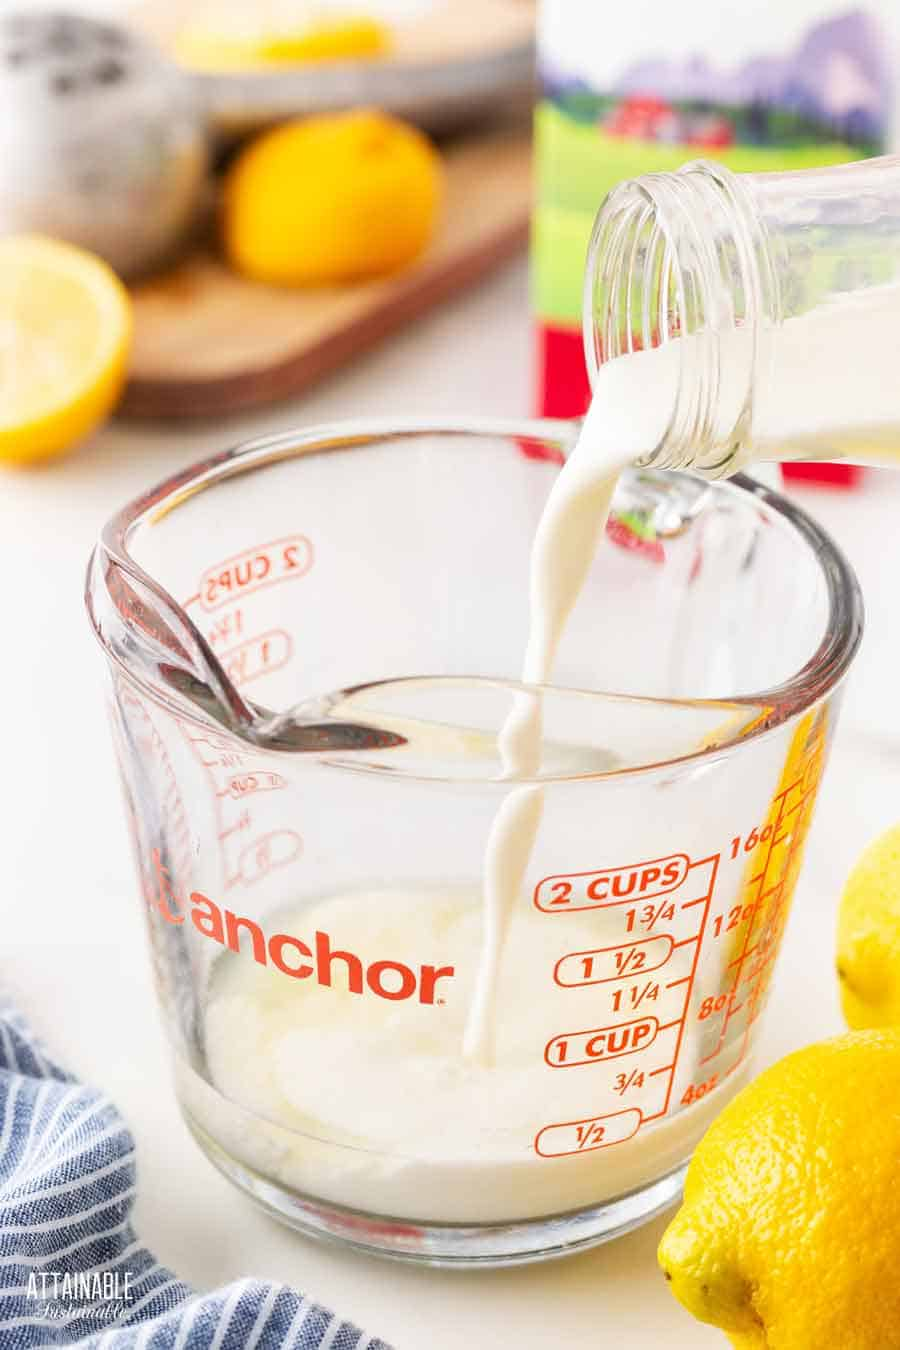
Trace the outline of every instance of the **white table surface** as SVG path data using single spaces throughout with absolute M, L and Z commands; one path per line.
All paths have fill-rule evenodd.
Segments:
M 302 399 L 226 424 L 160 426 L 114 423 L 75 457 L 38 473 L 0 474 L 0 600 L 5 618 L 0 680 L 6 748 L 0 791 L 2 809 L 1 978 L 66 1064 L 110 1093 L 126 1113 L 137 1137 L 139 1180 L 136 1220 L 141 1234 L 163 1260 L 201 1288 L 253 1273 L 289 1281 L 406 1350 L 486 1350 L 512 1343 L 521 1350 L 724 1346 L 720 1334 L 697 1325 L 671 1300 L 653 1257 L 663 1221 L 586 1255 L 542 1266 L 492 1273 L 441 1272 L 403 1267 L 305 1241 L 257 1212 L 199 1155 L 176 1111 L 143 943 L 142 922 L 104 712 L 104 670 L 83 612 L 84 560 L 103 520 L 139 489 L 210 451 L 260 432 L 364 413 L 519 414 L 529 410 L 532 354 L 524 262 L 518 263 Z M 760 1063 L 841 1028 L 832 969 L 834 915 L 842 880 L 863 843 L 900 816 L 900 715 L 892 701 L 899 653 L 893 607 L 900 552 L 900 477 L 873 474 L 864 492 L 850 495 L 820 490 L 796 494 L 830 527 L 859 569 L 872 613 L 869 632 L 849 693 L 764 1027 Z

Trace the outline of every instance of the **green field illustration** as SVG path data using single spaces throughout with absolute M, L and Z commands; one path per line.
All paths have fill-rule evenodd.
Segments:
M 735 172 L 763 172 L 829 165 L 863 157 L 866 151 L 857 144 L 826 138 L 822 128 L 789 114 L 779 114 L 777 132 L 786 136 L 786 145 L 740 143 L 736 136 L 746 130 L 746 111 L 687 104 L 673 107 L 652 99 L 631 100 L 628 107 L 594 96 L 583 96 L 575 108 L 545 99 L 536 110 L 537 203 L 533 223 L 532 285 L 534 310 L 543 321 L 571 326 L 580 323 L 586 252 L 594 217 L 607 192 L 623 179 L 653 172 L 674 170 L 696 158 L 721 159 Z M 655 131 L 677 131 L 687 126 L 697 135 L 691 142 L 651 138 Z

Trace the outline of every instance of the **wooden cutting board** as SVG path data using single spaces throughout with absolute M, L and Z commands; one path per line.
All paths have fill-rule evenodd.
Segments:
M 138 416 L 168 418 L 214 415 L 245 409 L 297 393 L 449 295 L 453 295 L 526 244 L 531 204 L 530 137 L 521 131 L 503 131 L 457 143 L 445 153 L 447 192 L 442 224 L 432 245 L 415 265 L 394 277 L 342 288 L 285 290 L 249 282 L 230 272 L 219 259 L 212 244 L 195 249 L 179 266 L 134 288 L 135 340 L 123 411 Z

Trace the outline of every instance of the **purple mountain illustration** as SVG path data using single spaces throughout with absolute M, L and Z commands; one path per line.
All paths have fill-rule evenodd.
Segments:
M 884 132 L 890 105 L 890 77 L 884 54 L 885 42 L 876 21 L 859 9 L 814 26 L 794 51 L 782 57 L 753 56 L 736 69 L 718 68 L 700 54 L 676 62 L 663 57 L 642 61 L 629 68 L 614 87 L 595 92 L 623 96 L 650 95 L 674 102 L 706 102 L 721 107 L 745 107 L 758 104 L 799 114 L 855 140 L 878 139 Z M 542 74 L 545 91 L 550 98 L 591 92 L 584 80 L 544 68 Z
M 850 124 L 857 135 L 877 137 L 883 130 L 887 115 L 889 93 L 888 74 L 882 53 L 883 43 L 878 28 L 863 11 L 855 11 L 815 26 L 794 52 L 783 58 L 752 58 L 735 70 L 719 70 L 703 57 L 695 55 L 682 61 L 648 60 L 630 67 L 613 91 L 623 95 L 651 94 L 674 101 L 705 101 L 722 106 L 758 103 L 775 106 L 842 128 Z

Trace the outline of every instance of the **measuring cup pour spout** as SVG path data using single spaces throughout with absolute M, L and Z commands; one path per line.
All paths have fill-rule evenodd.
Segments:
M 395 748 L 405 744 L 405 737 L 387 729 L 348 721 L 332 711 L 347 697 L 343 692 L 300 704 L 287 712 L 275 713 L 244 698 L 201 633 L 182 608 L 163 587 L 127 557 L 116 557 L 105 539 L 94 549 L 89 562 L 86 587 L 86 604 L 96 634 L 112 662 L 154 698 L 163 701 L 174 713 L 198 713 L 260 749 L 304 753 L 341 752 Z
M 192 622 L 170 595 L 129 559 L 114 556 L 103 541 L 94 550 L 89 561 L 86 588 L 86 604 L 95 633 L 112 661 L 153 695 L 162 696 L 171 704 L 190 703 L 231 731 L 240 733 L 251 728 L 257 719 L 253 708 L 243 699 Z

